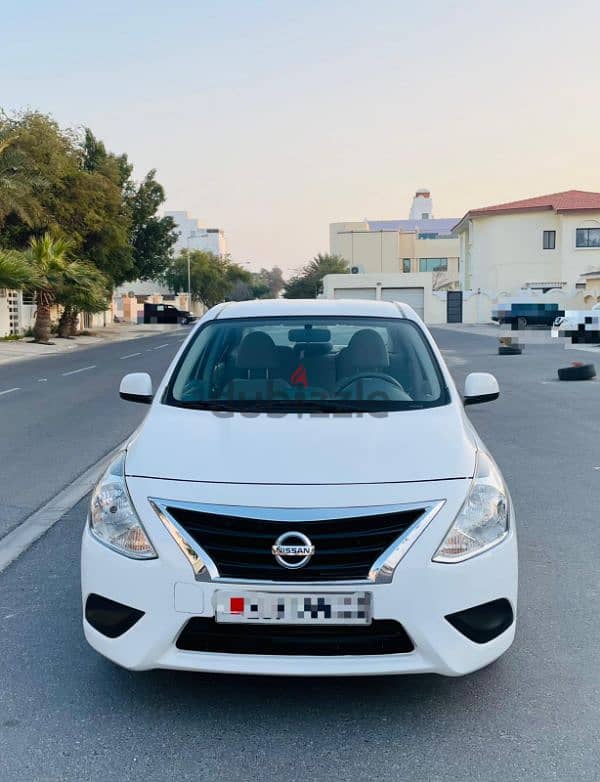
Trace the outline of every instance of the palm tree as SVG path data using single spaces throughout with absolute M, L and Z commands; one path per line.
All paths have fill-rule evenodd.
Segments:
M 77 319 L 79 312 L 97 313 L 108 309 L 109 289 L 108 279 L 95 267 L 84 262 L 74 261 L 66 267 L 61 287 L 57 290 L 56 301 L 64 306 L 58 325 L 58 337 L 68 338 L 75 335 Z
M 30 247 L 23 255 L 30 266 L 33 278 L 31 288 L 33 290 L 35 303 L 37 307 L 36 318 L 33 330 L 34 342 L 48 344 L 50 340 L 51 320 L 51 306 L 56 302 L 57 294 L 63 284 L 70 265 L 67 255 L 71 244 L 65 239 L 54 239 L 47 233 L 40 238 L 33 238 L 30 242 Z
M 20 253 L 13 251 L 0 252 L 0 288 L 6 288 L 12 290 L 20 290 L 30 286 L 32 282 L 32 276 L 31 269 L 29 265 Z

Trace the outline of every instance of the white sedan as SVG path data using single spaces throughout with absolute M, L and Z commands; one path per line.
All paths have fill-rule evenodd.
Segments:
M 148 374 L 126 375 L 119 390 L 123 399 L 150 404 L 146 419 L 124 451 L 117 456 L 94 491 L 82 546 L 82 594 L 85 638 L 97 651 L 124 667 L 137 670 L 163 668 L 248 674 L 349 675 L 433 672 L 455 677 L 482 668 L 503 654 L 513 642 L 517 601 L 517 546 L 514 511 L 501 473 L 464 412 L 464 406 L 498 398 L 496 378 L 486 373 L 469 374 L 461 396 L 431 335 L 410 307 L 389 301 L 253 301 L 218 305 L 201 318 L 155 392 Z

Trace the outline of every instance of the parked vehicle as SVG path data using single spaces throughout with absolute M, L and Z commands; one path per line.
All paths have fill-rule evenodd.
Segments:
M 593 344 L 600 344 L 600 303 L 595 305 L 589 310 L 568 310 L 555 320 L 551 331 L 551 337 L 556 338 L 562 337 L 569 338 L 573 344 L 580 344 L 584 343 Z
M 431 672 L 457 677 L 491 663 L 508 649 L 514 638 L 517 601 L 517 544 L 513 506 L 501 472 L 465 414 L 464 406 L 495 400 L 500 391 L 493 375 L 469 373 L 461 397 L 431 335 L 410 306 L 392 302 L 360 300 L 280 300 L 227 303 L 213 308 L 197 323 L 156 390 L 145 372 L 124 376 L 120 388 L 121 398 L 151 405 L 144 423 L 97 483 L 82 541 L 82 594 L 85 638 L 97 651 L 124 667 L 137 670 L 162 668 L 251 674 L 350 675 Z
M 157 323 L 173 323 L 188 324 L 195 321 L 197 317 L 186 310 L 181 310 L 173 305 L 165 303 L 152 303 L 144 302 L 144 324 Z
M 505 323 L 510 324 L 512 330 L 521 330 L 531 325 L 545 326 L 549 328 L 553 325 L 557 317 L 564 315 L 564 311 L 560 310 L 558 303 L 543 303 L 514 302 L 510 303 L 499 303 L 492 314 L 492 320 L 496 321 L 501 324 Z

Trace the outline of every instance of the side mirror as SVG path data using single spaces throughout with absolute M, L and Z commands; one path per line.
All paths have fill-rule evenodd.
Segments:
M 124 376 L 121 382 L 119 392 L 121 399 L 134 402 L 149 404 L 152 400 L 153 395 L 152 382 L 150 374 L 141 372 L 143 373 L 131 373 Z
M 468 375 L 465 381 L 464 396 L 464 406 L 482 403 L 495 400 L 499 397 L 499 388 L 497 380 L 492 374 L 475 372 Z

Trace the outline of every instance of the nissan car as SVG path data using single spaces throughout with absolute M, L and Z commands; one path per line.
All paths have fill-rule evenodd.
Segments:
M 120 666 L 135 670 L 164 668 L 194 671 L 282 675 L 357 675 L 429 672 L 461 676 L 496 661 L 513 643 L 517 603 L 517 544 L 514 512 L 507 486 L 491 454 L 467 416 L 464 408 L 496 399 L 500 389 L 490 373 L 469 373 L 460 394 L 431 335 L 410 306 L 385 300 L 278 300 L 222 303 L 211 309 L 198 321 L 156 389 L 147 373 L 128 374 L 120 384 L 121 399 L 150 406 L 144 421 L 109 466 L 94 491 L 82 543 L 82 595 L 84 635 L 94 649 Z

